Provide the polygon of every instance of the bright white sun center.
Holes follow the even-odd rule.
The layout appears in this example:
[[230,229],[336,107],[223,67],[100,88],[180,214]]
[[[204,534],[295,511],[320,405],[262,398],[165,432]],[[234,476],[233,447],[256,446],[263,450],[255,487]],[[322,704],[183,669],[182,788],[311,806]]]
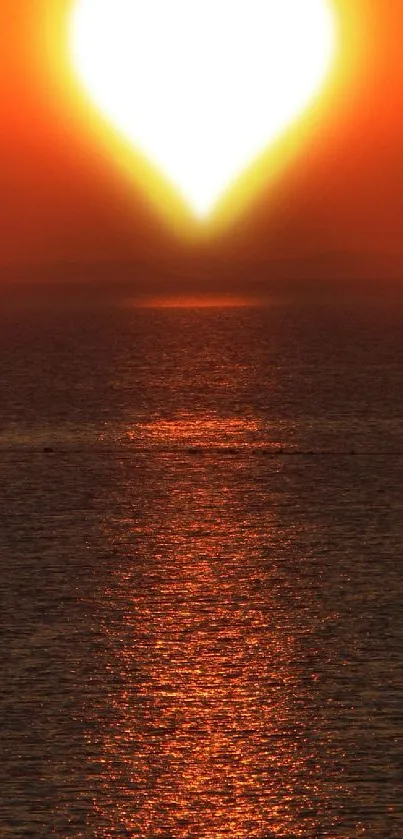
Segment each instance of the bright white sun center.
[[322,84],[331,64],[335,48],[335,22],[328,0],[76,0],[71,16],[70,45],[74,64],[84,87],[109,121],[166,176],[200,217],[207,216],[220,196],[250,164],[307,106]]

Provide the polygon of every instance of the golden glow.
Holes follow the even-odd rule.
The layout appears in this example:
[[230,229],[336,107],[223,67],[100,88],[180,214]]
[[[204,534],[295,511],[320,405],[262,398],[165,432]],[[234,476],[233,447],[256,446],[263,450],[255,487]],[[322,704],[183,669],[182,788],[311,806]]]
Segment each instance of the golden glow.
[[132,306],[137,308],[180,309],[189,309],[231,308],[241,308],[260,305],[264,302],[266,302],[265,298],[256,296],[215,294],[163,295],[145,295],[141,298],[125,300],[125,305]]
[[327,0],[174,0],[77,0],[71,10],[69,42],[73,63],[83,86],[102,113],[137,152],[162,173],[199,218],[204,218],[212,212],[222,195],[236,183],[238,176],[252,164],[312,102],[330,70],[335,53],[336,39],[335,17]]

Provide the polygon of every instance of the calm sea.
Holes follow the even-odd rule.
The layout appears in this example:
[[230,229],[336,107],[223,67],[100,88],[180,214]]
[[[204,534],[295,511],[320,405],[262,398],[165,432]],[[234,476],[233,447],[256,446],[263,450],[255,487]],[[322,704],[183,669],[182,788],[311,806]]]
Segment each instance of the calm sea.
[[381,304],[340,305],[280,305],[263,308],[138,309],[134,307],[6,309],[0,314],[0,584],[2,641],[0,691],[0,839],[310,839],[402,839],[403,830],[403,308]]

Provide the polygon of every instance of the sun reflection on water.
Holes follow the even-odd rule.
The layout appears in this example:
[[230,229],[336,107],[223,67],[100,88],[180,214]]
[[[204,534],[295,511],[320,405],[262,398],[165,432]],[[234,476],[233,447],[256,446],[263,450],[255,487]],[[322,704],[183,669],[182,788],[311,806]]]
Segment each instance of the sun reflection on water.
[[240,445],[246,445],[261,438],[262,431],[261,424],[253,418],[247,419],[239,417],[220,417],[212,413],[206,414],[192,414],[184,412],[174,418],[153,420],[153,422],[139,423],[133,428],[126,431],[126,437],[130,442],[144,445],[148,443],[156,446],[179,447],[197,445],[207,448],[218,445],[223,448],[231,444]]
[[[283,537],[283,552],[287,557],[287,537],[279,531],[279,522],[263,484],[248,482],[248,461],[245,457],[223,462],[213,453],[203,459],[168,454],[147,458],[142,474],[129,471],[121,488],[124,498],[117,537],[116,523],[105,523],[105,541],[114,545],[117,561],[104,597],[105,654],[112,719],[103,726],[101,756],[102,792],[97,794],[94,804],[99,837],[151,837],[155,839],[240,839],[315,836],[317,797],[324,794],[315,766],[315,716],[311,697],[315,676],[313,663],[301,678],[301,639],[309,635],[309,609],[288,572],[271,564],[271,543]],[[179,423],[170,435],[182,437],[190,426]],[[168,426],[157,424],[150,434],[166,436]],[[139,486],[146,506],[139,512]],[[247,495],[240,495],[238,485],[247,486]],[[206,418],[206,433],[210,432],[211,418]],[[271,468],[282,470],[281,462]]]

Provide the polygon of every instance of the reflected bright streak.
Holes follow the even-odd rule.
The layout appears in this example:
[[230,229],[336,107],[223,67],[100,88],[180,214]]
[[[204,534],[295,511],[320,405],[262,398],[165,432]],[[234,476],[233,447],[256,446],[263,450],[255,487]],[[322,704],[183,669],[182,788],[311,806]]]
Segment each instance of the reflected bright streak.
[[266,147],[270,145],[309,104],[323,83],[335,53],[335,19],[327,0],[156,0],[77,0],[71,13],[70,45],[73,62],[83,85],[103,114],[131,144],[161,170],[201,218],[208,215],[220,196]]

